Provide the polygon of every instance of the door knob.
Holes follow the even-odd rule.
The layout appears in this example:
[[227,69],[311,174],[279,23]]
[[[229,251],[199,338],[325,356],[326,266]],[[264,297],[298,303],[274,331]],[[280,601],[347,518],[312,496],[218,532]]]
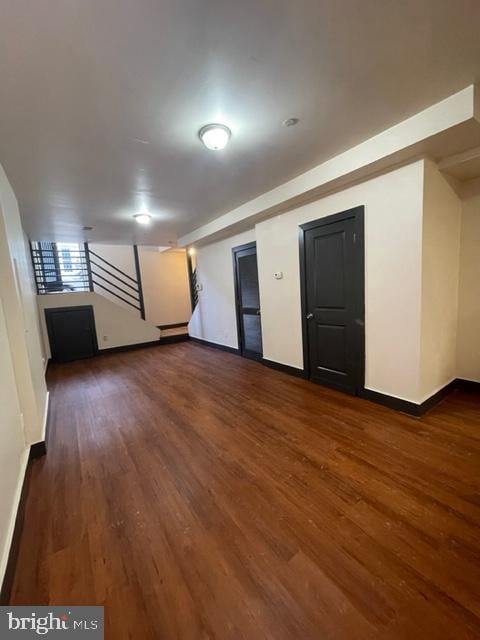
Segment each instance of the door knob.
[[309,320],[313,318],[313,313],[308,313],[306,317],[307,320]]

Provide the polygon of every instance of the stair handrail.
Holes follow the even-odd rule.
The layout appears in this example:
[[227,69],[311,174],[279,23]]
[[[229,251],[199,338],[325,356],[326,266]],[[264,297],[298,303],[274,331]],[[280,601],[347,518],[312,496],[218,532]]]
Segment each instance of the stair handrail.
[[107,287],[106,287],[102,284],[93,280],[93,284],[105,290],[111,294],[112,295],[120,299],[127,304],[131,306],[141,312],[141,308],[137,306],[130,301],[124,298],[117,293],[112,291]]
[[122,283],[124,285],[138,292],[138,285],[135,281],[135,285],[129,283],[124,281],[120,276],[118,276],[112,272],[111,272],[105,267],[91,259],[90,260],[90,264],[95,266],[103,271],[109,276],[116,279]]
[[126,295],[131,297],[137,302],[139,302],[138,291],[135,291],[136,295],[127,291],[118,285],[113,282],[110,281],[106,278],[100,274],[93,270],[92,271],[92,276],[96,277],[101,279],[109,285],[114,287]]
[[92,250],[88,247],[88,252],[92,255],[101,260],[117,271],[131,280],[138,286],[137,280],[111,263],[107,260]]
[[[93,291],[94,285],[98,286],[114,296],[138,310],[142,319],[145,320],[145,309],[138,251],[137,245],[133,245],[134,259],[136,278],[134,278],[127,273],[110,262],[91,249],[87,243],[84,244],[88,272],[89,276],[90,290]],[[134,304],[116,292],[97,281],[93,279],[94,276],[106,282],[109,286],[119,290],[124,294],[132,298],[138,305]],[[123,280],[104,266],[91,259],[92,256],[101,261],[120,274],[135,284],[135,286]],[[105,275],[120,281],[123,285],[129,287],[135,292],[136,296],[124,289],[116,283],[106,278]],[[104,275],[92,270],[92,264],[106,274]]]

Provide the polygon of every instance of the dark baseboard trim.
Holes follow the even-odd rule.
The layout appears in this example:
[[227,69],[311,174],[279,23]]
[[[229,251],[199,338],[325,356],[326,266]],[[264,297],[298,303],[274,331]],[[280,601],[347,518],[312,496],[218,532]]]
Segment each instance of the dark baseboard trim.
[[457,384],[457,388],[467,391],[476,392],[480,392],[480,382],[470,380],[460,379],[455,380]]
[[[304,370],[287,365],[275,362],[262,357],[258,358],[247,358],[253,361],[258,362],[263,365],[278,371],[291,375],[295,377],[304,378],[306,377]],[[190,340],[202,345],[238,355],[241,355],[239,349],[223,345],[191,336]]]
[[41,457],[47,454],[47,443],[45,439],[44,441],[40,441],[35,443],[30,446],[29,460],[33,460]]
[[458,388],[458,381],[455,379],[446,385],[441,389],[431,396],[420,405],[421,415],[422,415],[435,406],[440,402],[449,394],[454,390]]
[[219,344],[202,339],[190,336],[190,340],[201,345],[213,348],[230,353],[238,355],[240,354],[239,349]]
[[458,388],[464,388],[459,384],[460,380],[453,380],[423,402],[419,404],[401,399],[368,389],[364,389],[360,392],[359,396],[363,398],[402,412],[416,417],[420,417],[435,406],[454,390]]
[[157,325],[157,327],[161,330],[173,329],[175,328],[186,327],[188,326],[188,322],[179,322],[181,323],[177,323],[162,325]]
[[[418,404],[368,389],[362,389],[358,395],[363,398],[415,417],[420,417],[436,405],[455,389],[459,388],[464,390],[480,392],[480,383],[461,379],[455,379],[422,403]],[[239,349],[183,334],[179,336],[168,336],[155,343],[144,343],[140,345],[132,345],[128,347],[120,347],[112,349],[102,350],[110,352],[118,350],[120,351],[147,346],[180,342],[187,340],[212,348],[237,355],[241,355]],[[262,357],[257,361],[268,367],[296,377],[305,379],[309,378],[304,370],[272,361]]]
[[421,409],[421,405],[385,394],[368,389],[362,389],[357,396],[362,398],[390,408],[410,415],[418,417],[422,415]]
[[262,364],[270,368],[296,377],[305,379],[306,377],[304,370],[280,363],[264,358],[263,357],[260,361]]

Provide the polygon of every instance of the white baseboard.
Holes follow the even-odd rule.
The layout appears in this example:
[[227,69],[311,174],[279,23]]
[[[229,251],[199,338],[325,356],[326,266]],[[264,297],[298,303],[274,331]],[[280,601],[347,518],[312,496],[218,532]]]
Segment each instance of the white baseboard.
[[41,440],[45,441],[46,439],[46,433],[48,416],[49,406],[49,402],[50,392],[48,391],[47,390],[46,395],[44,409],[43,421],[42,430],[42,436]]
[[26,448],[22,455],[20,462],[20,467],[19,476],[13,502],[10,518],[8,525],[4,548],[1,550],[0,565],[0,584],[2,586],[7,565],[14,532],[19,505],[29,458],[29,448]]
[[[19,476],[16,488],[5,540],[5,547],[0,552],[0,586],[2,585],[6,570],[12,542],[17,515],[30,453],[30,446],[28,446],[22,454],[20,461],[20,465]],[[45,400],[41,439],[38,441],[45,441],[49,407],[49,392],[47,390]]]

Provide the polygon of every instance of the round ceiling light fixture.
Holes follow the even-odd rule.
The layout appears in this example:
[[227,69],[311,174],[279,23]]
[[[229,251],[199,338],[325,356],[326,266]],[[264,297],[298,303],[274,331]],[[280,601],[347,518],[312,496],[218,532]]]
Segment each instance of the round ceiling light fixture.
[[231,131],[227,126],[220,124],[214,124],[216,123],[203,126],[198,133],[200,139],[207,148],[215,151],[224,149],[230,140],[231,135]]
[[299,119],[295,117],[290,117],[283,121],[283,126],[288,127],[294,126],[299,123]]
[[152,216],[148,213],[143,212],[143,213],[136,214],[133,216],[135,220],[138,224],[146,225],[150,223]]

